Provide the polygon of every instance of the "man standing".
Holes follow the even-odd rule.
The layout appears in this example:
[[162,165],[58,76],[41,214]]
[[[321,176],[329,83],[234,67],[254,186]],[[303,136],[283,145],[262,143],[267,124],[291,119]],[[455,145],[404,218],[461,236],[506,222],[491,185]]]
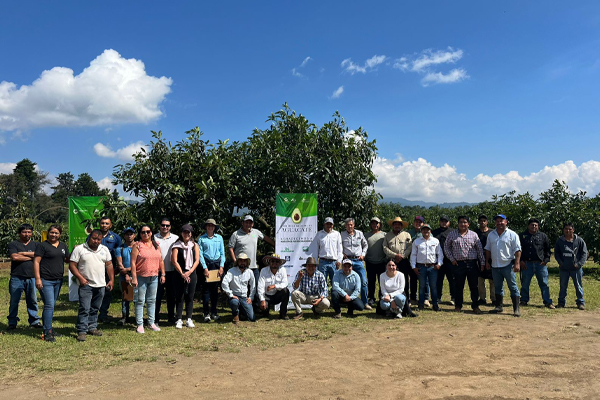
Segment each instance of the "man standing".
[[[421,228],[425,222],[425,219],[421,216],[415,216],[413,223],[413,227],[407,231],[411,237],[411,241],[414,242],[418,238],[422,237]],[[419,279],[412,267],[409,271],[411,278],[409,285],[410,287],[410,297],[412,301],[417,301],[417,293],[418,289]],[[430,307],[429,296],[429,282],[426,278],[425,282],[426,286],[425,291],[425,306]],[[413,246],[409,246],[407,258],[409,257]]]
[[368,300],[367,283],[367,278],[364,263],[364,258],[367,252],[368,244],[363,232],[355,229],[355,220],[352,218],[347,218],[345,221],[346,230],[341,233],[342,242],[344,257],[352,261],[353,272],[357,273],[361,280],[361,287],[360,292],[362,301],[366,310],[372,310],[371,306],[367,304]]
[[37,243],[31,240],[33,229],[32,225],[28,224],[23,224],[18,228],[19,240],[12,241],[8,246],[8,253],[11,260],[11,273],[9,283],[10,304],[9,309],[7,331],[15,330],[19,320],[18,315],[18,308],[22,293],[25,292],[25,297],[28,314],[28,322],[31,327],[39,328],[43,328],[38,315],[38,308],[36,292],[35,279],[33,271],[33,263],[34,255]]
[[469,218],[465,216],[458,216],[458,230],[449,233],[445,243],[445,254],[450,260],[453,266],[454,289],[455,291],[455,312],[461,312],[464,298],[464,288],[465,280],[467,280],[469,287],[472,301],[471,305],[472,309],[475,314],[481,314],[482,312],[479,307],[479,295],[478,288],[479,266],[484,264],[484,259],[483,248],[477,234],[469,229]]
[[316,260],[312,257],[309,257],[304,265],[305,269],[301,269],[296,276],[293,284],[294,290],[292,294],[292,301],[295,307],[296,313],[293,320],[298,320],[303,318],[303,314],[301,304],[311,304],[315,314],[320,314],[331,306],[327,298],[328,292],[326,279],[324,274],[317,270]]
[[[122,241],[119,235],[110,230],[112,227],[112,222],[109,216],[102,216],[99,223],[102,234],[102,240],[101,244],[105,246],[110,251],[112,265],[117,265],[116,260],[116,249],[122,245]],[[110,322],[110,317],[108,316],[108,312],[112,298],[112,287],[105,291],[100,309],[100,313],[98,319],[99,322]],[[109,276],[106,273],[105,280],[109,281]]]
[[[496,298],[496,307],[489,313],[501,313],[503,310],[503,299],[504,293],[503,288],[505,278],[509,288],[513,305],[513,312],[516,317],[520,317],[520,296],[516,280],[516,272],[519,272],[520,268],[521,247],[518,235],[513,231],[507,228],[507,220],[506,216],[502,214],[498,214],[494,218],[496,229],[489,233],[485,249],[486,269],[492,269],[493,281],[494,281]],[[492,261],[491,267],[489,261],[490,257]]]
[[250,323],[255,321],[254,311],[252,305],[252,298],[254,297],[256,290],[254,275],[248,268],[250,263],[250,258],[244,253],[239,253],[236,259],[236,264],[233,268],[229,269],[222,282],[222,288],[229,298],[229,304],[232,311],[233,318],[232,322],[236,325],[239,321],[239,317],[240,307]]
[[534,273],[541,291],[544,305],[551,309],[555,308],[550,297],[548,282],[548,273],[547,264],[550,260],[551,252],[550,244],[548,238],[545,233],[539,231],[539,227],[540,221],[536,218],[531,218],[528,222],[528,229],[520,235],[520,240],[522,251],[520,266],[522,279],[521,284],[521,296],[520,305],[527,305],[529,301],[529,289]]
[[333,229],[334,223],[333,219],[331,217],[327,217],[324,222],[323,229],[317,233],[314,240],[317,246],[317,253],[319,261],[318,270],[327,277],[329,278],[329,282],[332,283],[335,270],[341,267],[341,263],[343,256],[342,238],[339,232]]
[[[398,267],[399,272],[402,272],[405,278],[406,285],[404,290],[407,300],[404,304],[404,308],[403,312],[405,316],[415,317],[418,315],[411,311],[408,293],[409,281],[413,273],[410,264],[409,259],[412,248],[411,244],[412,240],[410,234],[402,229],[407,227],[408,223],[397,217],[388,221],[388,225],[393,229],[385,235],[383,246],[384,252],[389,260],[393,260]],[[415,274],[412,279],[417,279]]]
[[[81,342],[86,340],[86,335],[102,336],[102,332],[97,329],[98,317],[98,311],[104,296],[105,289],[112,290],[114,283],[114,278],[112,258],[107,247],[101,244],[103,237],[103,231],[94,229],[86,242],[75,247],[70,257],[69,268],[71,272],[79,282],[78,294],[79,298],[79,309],[76,327],[78,333],[77,340]],[[108,284],[105,279],[105,275],[109,276]]]
[[171,233],[172,226],[171,219],[164,217],[160,220],[159,233],[154,236],[155,240],[159,245],[164,262],[165,272],[165,281],[163,284],[159,278],[155,307],[155,325],[158,326],[160,315],[160,311],[163,297],[166,289],[168,323],[174,325],[176,321],[175,316],[175,294],[176,290],[175,285],[177,272],[171,262],[172,246],[178,239],[178,235]]
[[261,239],[273,246],[275,246],[274,241],[257,229],[253,229],[254,222],[252,215],[247,215],[243,218],[242,227],[231,235],[228,245],[230,254],[233,261],[235,263],[238,255],[242,253],[246,254],[249,258],[250,262],[249,267],[254,274],[255,282],[257,282],[259,278],[259,269],[256,262],[257,248],[258,240]]
[[362,311],[366,307],[359,297],[362,286],[361,280],[359,276],[353,269],[353,262],[348,259],[344,259],[342,263],[342,269],[335,272],[332,290],[332,298],[331,303],[336,315],[332,317],[337,319],[341,318],[341,311],[340,302],[347,304],[348,309],[347,314],[349,316],[354,316],[354,310]]
[[[444,282],[444,275],[447,278],[449,286],[450,300],[450,304],[454,306],[454,284],[452,272],[452,264],[450,259],[444,254],[443,263],[438,271],[437,284],[438,303],[441,302]],[[438,240],[443,251],[445,247],[445,242],[448,235],[453,229],[450,228],[450,224],[449,217],[445,215],[442,215],[439,220],[439,228],[432,231],[432,235]]]
[[439,311],[437,289],[437,273],[443,261],[443,251],[441,248],[439,240],[431,236],[431,227],[427,224],[423,224],[421,227],[422,236],[418,238],[412,243],[412,247],[410,259],[411,266],[419,278],[419,310],[424,310],[425,293],[426,287],[425,283],[428,278],[431,283],[431,296],[433,303],[433,311]]
[[582,268],[586,261],[588,255],[586,243],[583,239],[574,233],[574,224],[570,222],[563,225],[563,235],[557,241],[555,247],[555,258],[559,265],[560,281],[560,287],[558,303],[559,308],[565,307],[569,278],[572,278],[575,287],[576,295],[576,302],[578,310],[585,310],[585,302],[583,296],[582,280],[583,272]]
[[[485,268],[485,264],[481,264],[479,269],[478,286],[480,304],[487,305],[486,294],[486,280],[488,280],[490,299],[491,303],[495,301],[495,292],[492,274],[492,271]],[[491,231],[488,226],[488,219],[486,215],[482,214],[478,216],[478,222],[479,228],[474,231],[478,236],[484,249],[486,245],[488,235]]]
[[269,312],[269,307],[273,305],[280,304],[280,319],[288,320],[287,312],[290,293],[288,286],[287,270],[283,267],[286,261],[277,254],[274,254],[263,259],[267,267],[261,270],[257,286],[257,290],[260,303],[259,307],[265,314],[268,318]]
[[[385,232],[381,232],[381,220],[377,217],[373,217],[370,222],[371,231],[365,234],[368,246],[365,258],[367,274],[368,296],[368,304],[372,307],[376,306],[375,297],[375,285],[376,281],[382,273],[386,272],[386,266],[387,258],[383,250],[383,245],[385,236]],[[381,289],[379,292],[379,299],[381,299]]]
[[123,232],[124,243],[119,247],[115,251],[117,265],[116,266],[120,271],[119,279],[122,290],[122,303],[121,301],[122,316],[117,325],[124,325],[128,323],[130,312],[130,305],[131,301],[125,299],[125,291],[129,288],[133,290],[132,284],[131,267],[131,254],[133,246],[135,243],[135,236],[136,232],[134,228],[128,226]]

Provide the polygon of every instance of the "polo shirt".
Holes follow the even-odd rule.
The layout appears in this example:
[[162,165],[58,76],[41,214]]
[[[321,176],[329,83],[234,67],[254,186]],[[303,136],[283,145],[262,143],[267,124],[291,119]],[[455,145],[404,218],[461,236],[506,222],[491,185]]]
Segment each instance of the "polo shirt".
[[264,234],[260,231],[256,229],[252,228],[248,234],[241,228],[233,233],[230,238],[228,245],[229,248],[232,248],[236,257],[241,253],[245,253],[249,257],[250,261],[249,269],[257,269],[256,261],[257,243],[259,239],[264,240]]
[[90,248],[86,242],[75,247],[70,257],[70,261],[77,263],[77,268],[83,277],[88,280],[88,286],[95,288],[106,287],[105,273],[106,271],[106,263],[112,261],[112,258],[109,249],[101,243],[95,251]]
[[492,267],[495,268],[507,267],[514,260],[516,251],[521,251],[520,241],[518,235],[513,231],[508,228],[500,235],[499,235],[496,229],[491,231],[488,236],[485,250],[490,251],[492,260]]

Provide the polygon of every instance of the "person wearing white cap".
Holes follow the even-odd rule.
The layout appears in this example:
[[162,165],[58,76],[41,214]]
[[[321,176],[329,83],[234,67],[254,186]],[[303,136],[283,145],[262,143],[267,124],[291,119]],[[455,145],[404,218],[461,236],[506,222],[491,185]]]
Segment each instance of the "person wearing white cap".
[[341,233],[342,242],[344,257],[348,259],[352,262],[352,270],[359,275],[361,282],[360,296],[366,310],[371,310],[372,308],[368,303],[368,298],[367,279],[364,262],[364,258],[368,249],[368,243],[362,231],[355,229],[355,221],[352,217],[345,220],[345,225],[346,229]]
[[319,259],[318,270],[329,278],[330,283],[332,282],[335,270],[341,266],[341,262],[343,258],[343,252],[342,241],[340,233],[333,228],[334,224],[333,218],[329,217],[324,219],[323,229],[318,232],[315,237],[314,242],[316,242],[318,259]]
[[236,264],[233,268],[229,269],[222,282],[222,288],[228,297],[233,318],[232,322],[236,325],[239,321],[240,308],[250,322],[254,322],[255,318],[252,303],[252,298],[254,297],[256,290],[254,275],[248,268],[250,260],[248,256],[244,253],[239,253],[236,260]]
[[334,310],[335,314],[332,318],[341,318],[341,303],[346,304],[348,308],[347,313],[348,316],[354,316],[354,310],[361,311],[365,309],[365,304],[361,300],[360,295],[362,284],[360,277],[353,269],[353,262],[349,259],[344,259],[342,263],[342,269],[335,272],[332,290],[331,305]]

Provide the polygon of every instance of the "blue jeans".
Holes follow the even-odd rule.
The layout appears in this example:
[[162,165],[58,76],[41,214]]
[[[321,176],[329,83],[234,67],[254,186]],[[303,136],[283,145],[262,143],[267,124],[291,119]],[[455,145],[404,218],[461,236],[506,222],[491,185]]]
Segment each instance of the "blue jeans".
[[158,276],[153,276],[147,277],[137,276],[138,283],[137,300],[135,305],[136,313],[136,322],[138,326],[143,325],[143,313],[144,303],[146,303],[148,321],[148,325],[154,324],[155,320],[155,309],[156,295],[158,287]]
[[526,264],[526,270],[521,272],[521,301],[525,302],[529,302],[530,298],[529,294],[529,290],[532,279],[535,273],[542,296],[544,304],[552,304],[552,300],[550,296],[548,281],[549,276],[547,266],[542,266],[539,262],[529,261]]
[[241,309],[249,321],[254,322],[255,318],[252,304],[247,303],[247,297],[238,296],[237,295],[238,299],[230,298],[229,300],[229,304],[232,311],[232,314],[234,317],[239,315]]
[[516,280],[516,275],[513,269],[513,262],[507,266],[498,268],[492,267],[492,273],[496,295],[504,296],[504,282],[505,278],[509,289],[511,297],[519,297],[520,295]]
[[76,327],[78,333],[86,333],[97,328],[99,310],[102,304],[105,292],[105,287],[101,287],[97,288],[86,285],[84,286],[79,286],[78,290],[79,300],[79,306]]
[[391,307],[391,301],[393,301],[398,307],[398,311],[401,312],[403,308],[406,301],[406,298],[404,294],[400,294],[396,296],[389,302],[387,302],[382,299],[380,301],[380,305],[381,309],[385,311],[390,309]]
[[[110,290],[106,289],[102,300],[100,310],[100,314],[99,316],[100,320],[106,320],[108,317],[108,311],[113,298],[112,294],[112,290]],[[105,280],[108,284],[109,278],[108,273],[105,273]]]
[[360,294],[363,304],[367,304],[368,300],[368,288],[366,272],[363,262],[357,259],[352,260],[353,271],[357,273],[361,280],[361,285]]
[[336,263],[335,261],[331,261],[320,259],[319,261],[318,270],[324,274],[327,280],[328,277],[329,279],[329,283],[332,284],[333,280],[334,273],[336,269]]
[[28,319],[29,325],[33,325],[39,323],[38,308],[35,283],[35,278],[26,278],[15,276],[11,276],[9,282],[9,290],[10,298],[9,313],[7,318],[9,326],[16,326],[19,320],[18,315],[18,308],[22,293],[24,290],[28,314],[29,315]]
[[575,287],[576,295],[576,304],[586,305],[583,296],[582,280],[583,274],[583,269],[581,268],[574,270],[566,270],[562,269],[559,269],[560,279],[560,289],[559,293],[558,304],[565,306],[566,304],[567,289],[569,281],[569,278],[572,278]]
[[[423,264],[416,264],[416,267],[419,268],[419,290],[418,307],[424,307],[424,303],[426,298],[426,294],[427,286],[431,289],[431,298],[433,305],[438,305],[437,284],[437,279],[438,271],[432,266],[428,267]],[[427,285],[428,282],[432,284]]]
[[46,280],[42,278],[41,280],[43,285],[42,289],[40,291],[40,296],[44,304],[42,315],[42,320],[44,332],[46,332],[52,329],[52,323],[55,305],[57,300],[63,283],[62,279],[56,280]]
[[353,314],[354,310],[360,311],[364,310],[365,303],[362,302],[360,298],[353,299],[348,302],[342,302],[342,296],[337,292],[333,292],[331,299],[331,305],[337,315],[341,312],[341,303],[346,304],[348,308],[348,314],[351,315]]

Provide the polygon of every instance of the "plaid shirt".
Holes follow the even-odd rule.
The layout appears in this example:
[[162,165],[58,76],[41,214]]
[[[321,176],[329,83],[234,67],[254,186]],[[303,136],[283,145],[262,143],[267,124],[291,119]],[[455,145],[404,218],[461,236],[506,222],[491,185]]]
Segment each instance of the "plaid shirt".
[[474,260],[478,258],[482,266],[485,263],[482,246],[478,236],[475,232],[469,230],[462,236],[457,229],[448,234],[444,247],[444,254],[451,262],[456,261]]
[[[311,278],[308,274],[304,268],[304,275],[300,282],[297,290],[308,296],[314,295],[315,296],[321,296],[324,298],[326,298],[328,294],[326,279],[323,273],[317,270]],[[298,273],[294,280],[295,283],[298,279]]]

